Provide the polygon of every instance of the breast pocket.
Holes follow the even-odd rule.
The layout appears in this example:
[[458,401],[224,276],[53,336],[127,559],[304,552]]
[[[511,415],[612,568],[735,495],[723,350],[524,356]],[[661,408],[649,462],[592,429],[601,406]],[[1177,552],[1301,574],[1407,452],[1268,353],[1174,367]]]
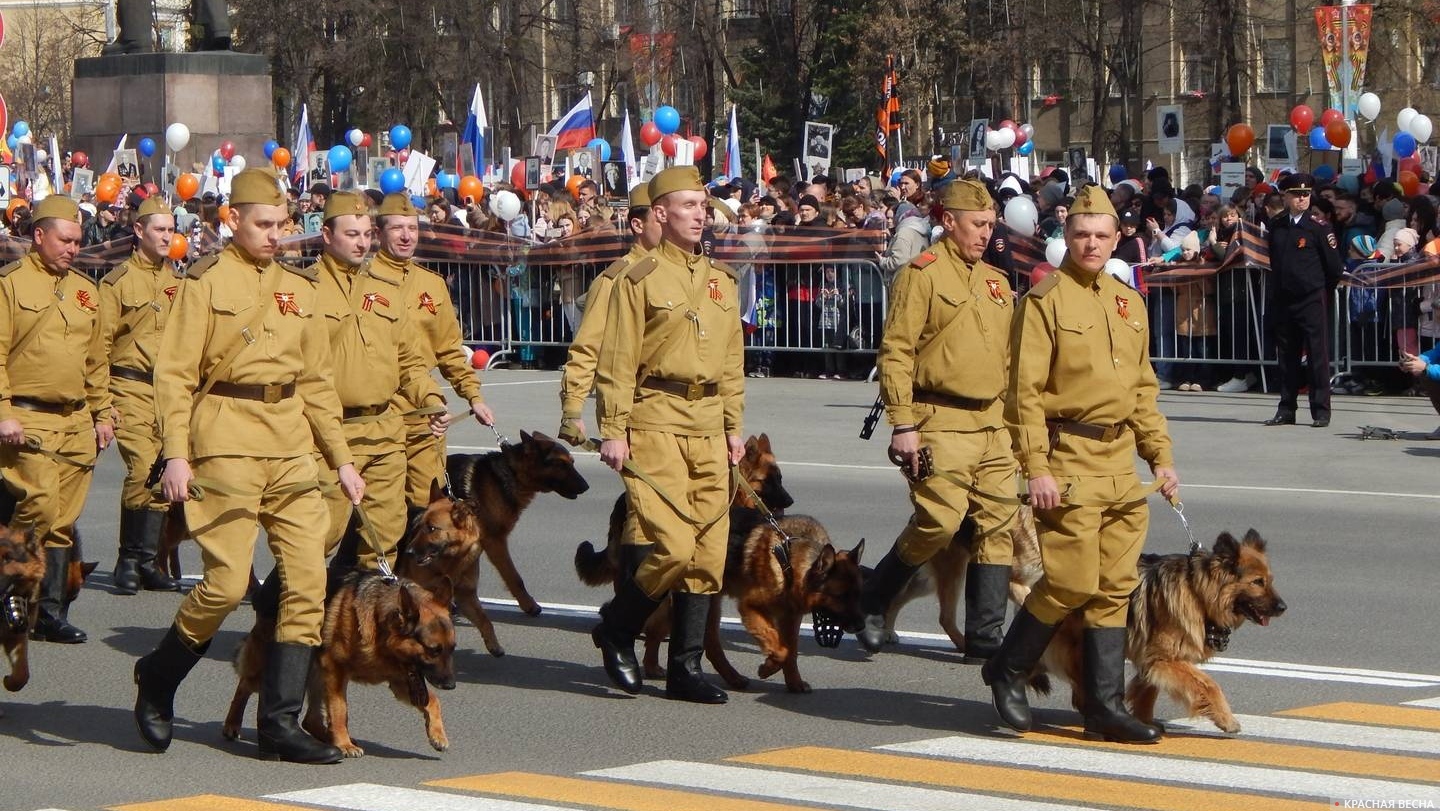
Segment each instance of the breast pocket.
[[1055,337],[1057,362],[1062,365],[1080,368],[1087,363],[1091,345],[1095,340],[1097,326],[1094,320],[1071,316],[1057,319]]

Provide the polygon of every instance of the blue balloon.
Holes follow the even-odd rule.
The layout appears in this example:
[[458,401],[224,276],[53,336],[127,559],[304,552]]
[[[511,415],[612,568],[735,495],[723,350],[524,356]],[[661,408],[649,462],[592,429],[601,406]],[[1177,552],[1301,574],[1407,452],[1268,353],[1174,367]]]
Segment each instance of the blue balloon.
[[610,144],[602,138],[597,137],[588,142],[587,148],[599,150],[601,161],[610,161],[612,152]]
[[25,121],[21,120],[16,122],[13,126],[12,133],[17,139],[24,137],[30,133],[30,125]]
[[454,188],[458,188],[459,178],[458,174],[442,171],[436,175],[436,185],[438,189]]
[[272,159],[275,150],[279,148],[279,143],[273,139],[268,139],[263,146],[263,153],[266,159],[268,160]]
[[1334,179],[1335,175],[1335,168],[1327,164],[1322,164],[1314,169],[1312,173],[1313,177],[1318,181],[1323,182],[1328,182]]
[[212,168],[217,175],[222,174],[227,164],[227,162],[224,157],[217,152],[212,155],[212,160],[211,162]]
[[152,138],[146,137],[139,140],[138,149],[142,156],[148,158],[153,156],[157,148],[156,142]]
[[1108,173],[1109,178],[1112,184],[1118,184],[1128,178],[1128,170],[1123,164],[1115,164],[1110,166]]
[[1329,150],[1332,148],[1325,135],[1323,128],[1318,126],[1311,129],[1309,135],[1310,146],[1312,150]]
[[1017,149],[1017,154],[1023,157],[1031,155],[1034,151],[1035,148],[1033,140],[1028,140]]
[[422,195],[412,195],[411,200],[412,204],[421,209],[425,208],[427,204],[426,198]]
[[413,136],[411,130],[406,126],[402,124],[397,124],[390,129],[390,139],[393,148],[397,150],[408,148],[412,141]]
[[328,155],[330,170],[333,172],[339,173],[348,171],[352,162],[352,154],[348,147],[341,145],[335,145],[330,148]]
[[673,106],[665,105],[656,109],[653,120],[659,130],[666,135],[673,135],[678,131],[681,121],[679,112]]
[[903,168],[895,168],[892,172],[888,185],[891,186],[898,186],[900,180],[903,174],[904,170]]
[[1417,146],[1417,142],[1414,136],[1407,132],[1399,132],[1394,137],[1393,144],[1394,152],[1397,158],[1407,158],[1415,154]]
[[405,182],[403,172],[398,168],[392,167],[385,170],[381,173],[379,181],[381,191],[385,194],[391,194],[401,192],[405,187]]
[[7,137],[6,142],[9,149],[12,153],[15,151],[18,146],[18,139],[12,134]]

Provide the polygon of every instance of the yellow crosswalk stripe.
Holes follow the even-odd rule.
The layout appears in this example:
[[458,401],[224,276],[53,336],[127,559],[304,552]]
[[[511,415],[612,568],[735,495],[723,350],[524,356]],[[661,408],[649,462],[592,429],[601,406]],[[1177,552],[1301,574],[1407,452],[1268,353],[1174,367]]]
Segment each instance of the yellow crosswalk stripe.
[[1275,715],[1347,722],[1378,726],[1402,727],[1432,731],[1440,731],[1440,710],[1416,707],[1395,706],[1354,702],[1337,702],[1279,711]]
[[493,774],[429,781],[424,785],[484,793],[578,804],[631,811],[815,811],[804,807],[767,801],[751,800],[612,782],[520,772],[505,772]]
[[[1058,800],[1159,811],[1192,811],[1203,808],[1219,808],[1249,811],[1315,811],[1315,802],[1142,783],[1135,781],[1081,776],[1028,769],[816,747],[798,747],[730,758],[734,762],[985,792],[1046,800]],[[1057,767],[1063,768],[1063,759],[1057,758]]]
[[258,800],[206,794],[188,797],[116,806],[110,806],[111,811],[315,811],[298,806]]

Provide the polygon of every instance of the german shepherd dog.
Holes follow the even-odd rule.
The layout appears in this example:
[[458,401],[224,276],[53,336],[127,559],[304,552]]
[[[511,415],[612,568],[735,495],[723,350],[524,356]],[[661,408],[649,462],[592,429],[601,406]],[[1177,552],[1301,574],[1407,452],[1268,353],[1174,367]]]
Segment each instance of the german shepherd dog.
[[[1201,550],[1192,554],[1142,555],[1139,562],[1140,583],[1130,602],[1127,656],[1137,669],[1127,686],[1126,701],[1132,713],[1143,722],[1153,722],[1156,698],[1162,689],[1191,715],[1203,715],[1228,734],[1240,732],[1240,726],[1217,682],[1196,667],[1227,647],[1230,634],[1248,620],[1262,627],[1285,612],[1287,606],[1275,590],[1264,539],[1252,528],[1239,542],[1229,533],[1221,533],[1210,551]],[[1073,616],[1064,621],[1041,661],[1041,667],[1065,678],[1072,685],[1072,704],[1078,709],[1084,706],[1082,667],[1082,629],[1079,617]]]
[[328,602],[322,635],[324,641],[309,686],[309,702],[303,727],[318,739],[331,742],[349,759],[365,754],[349,735],[347,687],[351,681],[367,684],[386,683],[397,700],[419,709],[425,721],[427,740],[436,751],[445,751],[449,745],[437,695],[430,687],[448,691],[456,686],[453,663],[456,635],[449,608],[451,595],[446,581],[434,592],[402,578],[394,582],[374,573],[349,574],[338,593]]
[[28,636],[38,617],[40,590],[45,570],[45,561],[43,544],[32,529],[0,526],[0,644],[9,662],[9,672],[3,679],[5,690],[16,692],[25,687],[30,677],[28,657]]
[[[747,438],[744,456],[738,464],[739,473],[769,509],[778,517],[793,504],[793,499],[784,487],[782,475],[767,434]],[[623,533],[628,514],[628,504],[624,493],[617,498],[610,517],[605,550],[596,550],[590,541],[582,541],[577,548],[573,564],[582,583],[593,586],[617,582]],[[736,492],[731,504],[727,559],[727,571],[731,560],[755,527],[763,522],[763,515],[749,493],[742,488]],[[659,678],[666,675],[659,663],[660,644],[669,635],[670,615],[668,604],[653,613],[645,628],[644,674],[649,678]],[[712,608],[710,621],[718,630],[719,608],[717,603]],[[736,678],[743,683],[747,680],[735,673]]]

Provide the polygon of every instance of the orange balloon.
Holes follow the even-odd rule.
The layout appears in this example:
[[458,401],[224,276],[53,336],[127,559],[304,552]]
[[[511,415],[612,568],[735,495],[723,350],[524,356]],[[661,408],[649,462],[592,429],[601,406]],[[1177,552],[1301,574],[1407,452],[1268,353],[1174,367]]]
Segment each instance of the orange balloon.
[[96,199],[100,202],[108,204],[114,203],[118,198],[122,185],[118,182],[110,182],[106,181],[98,184],[95,190]]
[[273,165],[277,168],[282,169],[287,168],[291,161],[291,153],[287,148],[279,147],[273,151],[271,160]]
[[113,182],[118,184],[122,182],[121,176],[113,172],[105,172],[107,173],[102,173],[98,180],[99,183],[109,182]]
[[1421,187],[1421,183],[1418,176],[1414,172],[1406,171],[1401,171],[1398,175],[1398,180],[1404,193],[1407,197],[1419,195]]
[[176,261],[184,259],[188,252],[188,242],[185,236],[179,232],[172,235],[167,256],[171,259]]
[[223,223],[228,221],[230,213],[230,207],[227,205],[220,205],[217,212],[219,221]]
[[1325,137],[1332,147],[1343,149],[1351,143],[1352,133],[1344,119],[1330,121],[1325,127]]
[[1240,156],[1250,149],[1255,140],[1255,132],[1248,124],[1238,123],[1231,126],[1226,132],[1226,143],[1232,156]]
[[579,188],[587,179],[580,175],[572,175],[566,182],[565,186],[568,192],[573,196],[578,195]]
[[478,202],[483,198],[484,192],[484,188],[482,183],[476,176],[465,176],[460,179],[458,186],[458,193],[462,202]]
[[180,175],[176,182],[176,192],[181,200],[188,200],[193,198],[198,192],[200,188],[200,180],[193,174],[188,173]]

